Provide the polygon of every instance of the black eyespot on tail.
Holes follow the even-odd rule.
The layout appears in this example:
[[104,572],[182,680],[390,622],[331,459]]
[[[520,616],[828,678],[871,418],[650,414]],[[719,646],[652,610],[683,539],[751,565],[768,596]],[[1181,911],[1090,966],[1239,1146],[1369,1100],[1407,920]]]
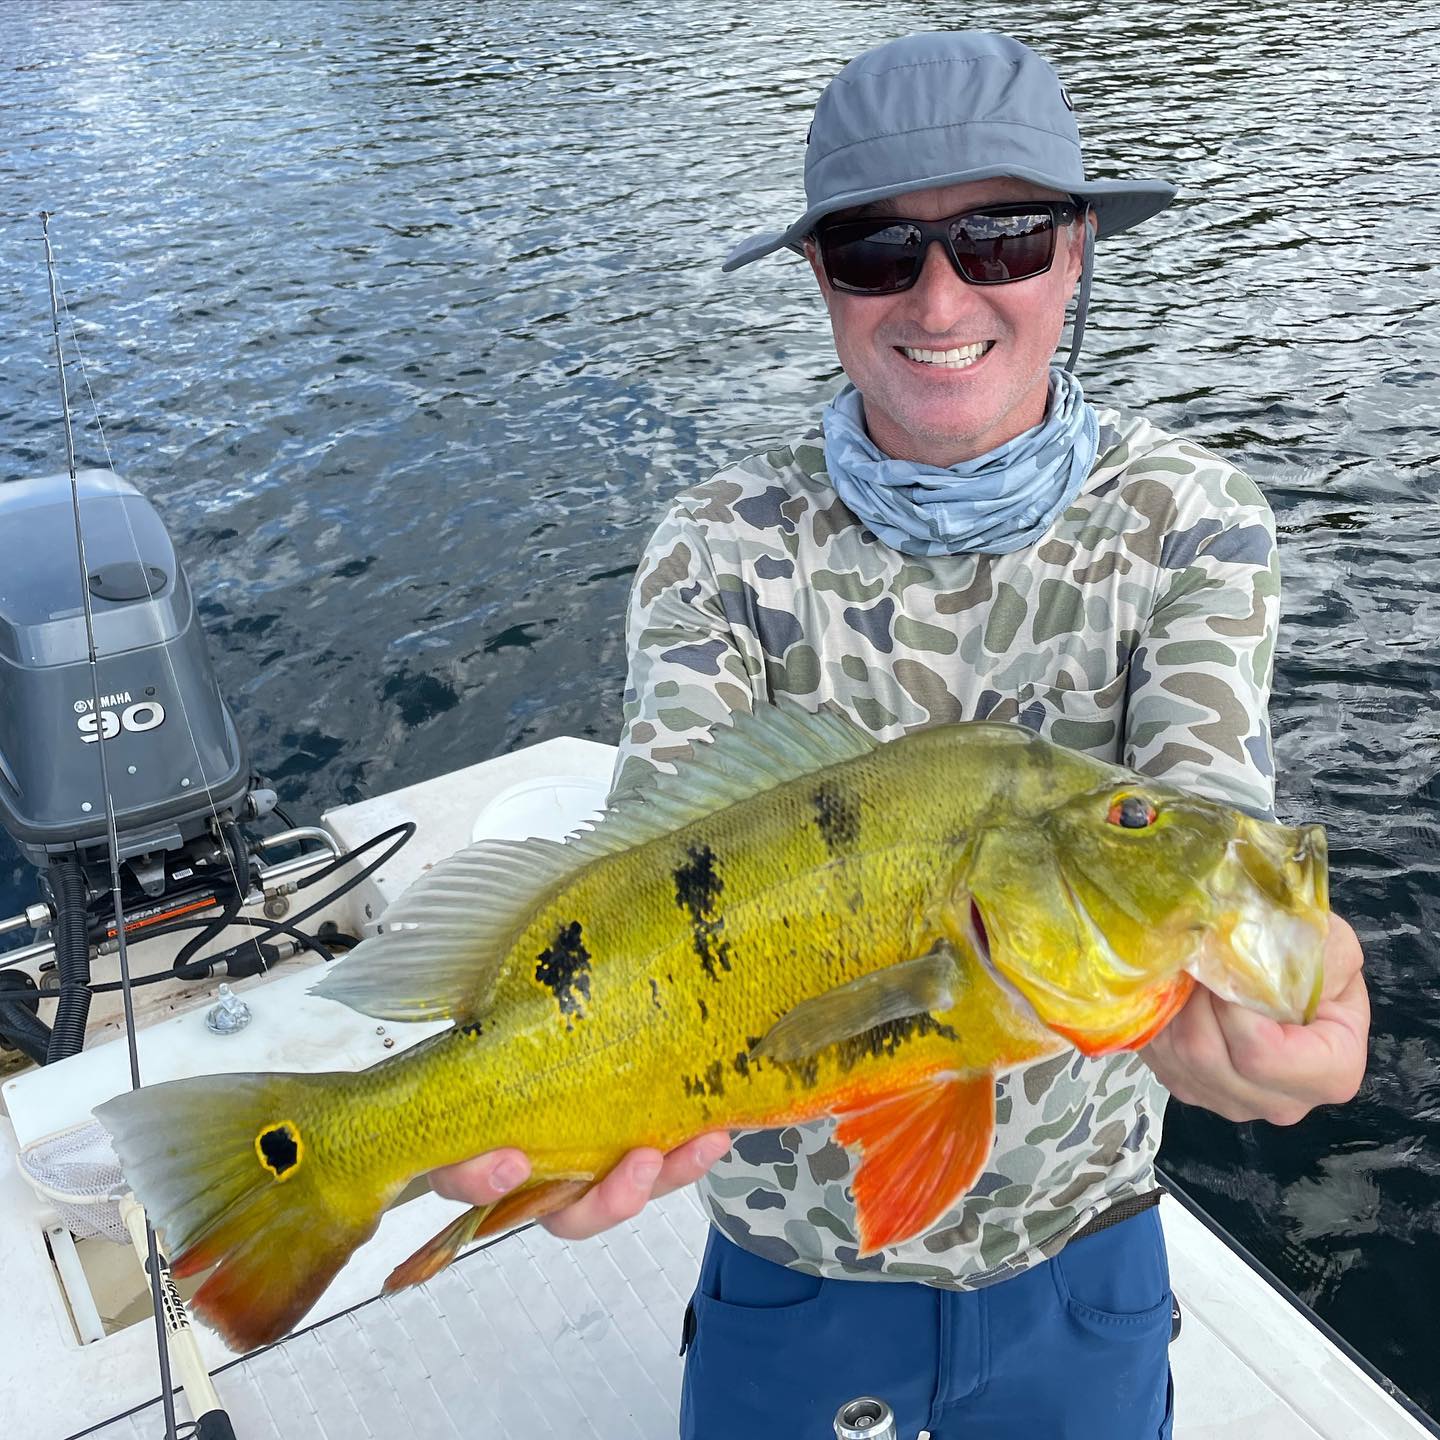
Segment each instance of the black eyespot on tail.
[[297,1127],[291,1121],[282,1121],[261,1132],[256,1139],[256,1150],[261,1163],[279,1180],[284,1180],[300,1163],[303,1153],[303,1147]]

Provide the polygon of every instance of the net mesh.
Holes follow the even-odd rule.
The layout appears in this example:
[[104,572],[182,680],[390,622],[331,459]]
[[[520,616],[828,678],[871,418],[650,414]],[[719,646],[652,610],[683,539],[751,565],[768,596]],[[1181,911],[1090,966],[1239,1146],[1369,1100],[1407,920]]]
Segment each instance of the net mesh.
[[98,1122],[89,1121],[26,1146],[19,1154],[20,1167],[34,1188],[54,1206],[62,1223],[78,1238],[101,1237],[128,1245],[129,1235],[119,1213],[118,1201],[125,1188],[121,1168],[106,1131]]

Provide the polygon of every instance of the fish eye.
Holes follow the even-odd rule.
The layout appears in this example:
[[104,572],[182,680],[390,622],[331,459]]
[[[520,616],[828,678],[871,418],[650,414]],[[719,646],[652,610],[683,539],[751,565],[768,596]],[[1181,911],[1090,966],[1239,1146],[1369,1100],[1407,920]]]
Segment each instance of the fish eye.
[[1157,814],[1155,807],[1140,795],[1131,794],[1115,798],[1111,805],[1107,817],[1109,823],[1129,829],[1143,829],[1153,824]]

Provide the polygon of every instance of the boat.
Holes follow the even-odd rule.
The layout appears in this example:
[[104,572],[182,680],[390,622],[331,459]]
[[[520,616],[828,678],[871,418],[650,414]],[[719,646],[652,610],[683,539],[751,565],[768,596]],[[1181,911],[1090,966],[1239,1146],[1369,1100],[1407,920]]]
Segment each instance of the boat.
[[[475,1246],[439,1277],[411,1291],[380,1295],[385,1274],[464,1208],[414,1186],[344,1269],[300,1329],[275,1345],[238,1357],[207,1329],[197,1329],[201,1353],[239,1440],[345,1436],[564,1436],[571,1440],[663,1440],[676,1434],[681,1363],[677,1351],[683,1313],[708,1225],[694,1191],[676,1192],[617,1230],[583,1243],[560,1242],[535,1225]],[[130,1085],[118,1008],[95,1013],[85,1049],[52,1065],[31,1067],[0,1083],[6,1119],[0,1137],[0,1295],[0,1415],[22,1420],[29,1440],[152,1437],[160,1432],[154,1336],[144,1274],[130,1249],[103,1237],[73,1239],[65,1204],[29,1183],[19,1158],[53,1155],[59,1138],[84,1134],[91,1108]],[[1440,1434],[1433,1423],[1172,1186],[1160,1209],[1182,1321],[1172,1352],[1179,1440],[1364,1440],[1403,1440]],[[280,832],[303,859],[274,863],[246,907],[260,920],[300,906],[286,889],[348,855],[337,882],[363,871],[373,838],[415,826],[409,844],[307,921],[317,933],[363,936],[382,928],[387,907],[429,866],[477,837],[565,836],[601,805],[614,764],[611,746],[562,737],[325,813],[317,827]],[[254,977],[159,985],[137,992],[137,1049],[145,1082],[230,1070],[359,1068],[435,1032],[444,1022],[380,1023],[308,993],[325,961],[303,952]],[[139,971],[163,970],[179,948],[177,936],[134,943]],[[251,1017],[241,1029],[218,1031],[211,1022],[222,982]],[[33,945],[4,959],[35,972],[48,957]],[[832,1436],[831,1416],[817,1414],[815,1440]]]
[[[238,1070],[363,1068],[432,1034],[446,1022],[381,1023],[309,992],[320,971],[364,937],[382,932],[391,905],[426,869],[477,838],[565,837],[603,806],[616,752],[591,739],[554,738],[293,824],[255,775],[212,675],[182,567],[150,502],[111,470],[77,471],[72,452],[67,473],[0,485],[0,541],[10,562],[0,589],[0,655],[8,686],[0,721],[0,823],[37,867],[37,900],[0,924],[0,934],[33,930],[33,939],[0,955],[0,1175],[0,1419],[25,1440],[139,1440],[168,1432],[212,1440],[516,1436],[582,1440],[664,1440],[677,1432],[682,1320],[709,1225],[696,1191],[678,1191],[601,1237],[570,1244],[531,1224],[474,1245],[427,1284],[386,1296],[383,1278],[464,1208],[412,1184],[291,1335],[244,1355],[187,1318],[186,1291],[165,1272],[92,1108],[135,1084]],[[1172,1356],[1178,1440],[1417,1440],[1440,1429],[1172,1185],[1160,1207],[1178,1308]],[[817,1410],[812,1440],[835,1435],[834,1414]],[[55,1024],[38,1012],[59,991]]]

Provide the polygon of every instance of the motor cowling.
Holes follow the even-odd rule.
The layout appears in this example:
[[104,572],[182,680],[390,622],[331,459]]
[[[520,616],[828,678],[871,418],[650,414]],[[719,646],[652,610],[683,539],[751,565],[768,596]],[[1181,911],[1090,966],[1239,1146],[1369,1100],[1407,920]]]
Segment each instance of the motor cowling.
[[250,778],[243,745],[218,688],[188,582],[160,517],[138,489],[109,470],[80,471],[77,482],[100,687],[100,709],[96,712],[75,539],[75,516],[68,474],[0,485],[0,823],[34,865],[45,866],[53,855],[72,852],[87,864],[106,854],[106,823],[97,740],[103,733],[121,860],[179,848],[204,832],[215,814],[239,810]]

